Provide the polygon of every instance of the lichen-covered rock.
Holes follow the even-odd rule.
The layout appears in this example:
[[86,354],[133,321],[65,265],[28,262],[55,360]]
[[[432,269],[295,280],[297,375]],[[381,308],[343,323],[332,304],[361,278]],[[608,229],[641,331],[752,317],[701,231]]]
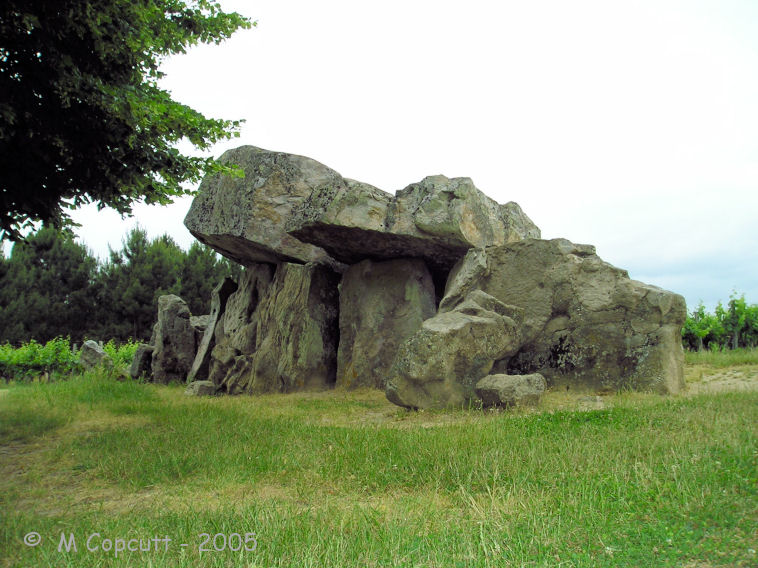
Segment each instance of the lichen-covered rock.
[[340,338],[338,356],[337,386],[347,388],[366,386],[385,389],[388,370],[393,362],[400,344],[416,332],[424,321],[435,314],[435,291],[431,275],[423,261],[416,259],[399,259],[381,262],[366,260],[352,266],[343,274],[340,286],[340,305],[339,318]]
[[163,295],[158,300],[158,320],[154,329],[152,342],[154,349],[152,359],[152,374],[154,382],[165,383],[177,380],[184,382],[195,358],[196,344],[195,330],[190,322],[190,312],[186,302],[176,295]]
[[334,385],[336,379],[338,331],[338,290],[339,276],[327,267],[314,264],[303,265],[282,263],[274,267],[263,265],[255,265],[248,268],[238,290],[229,298],[220,337],[212,352],[211,379],[228,393],[242,393],[289,392],[299,390],[327,388]]
[[142,377],[147,377],[151,376],[152,356],[154,349],[152,345],[140,344],[137,348],[129,369],[129,374],[132,379],[138,379]]
[[518,330],[521,322],[522,310],[505,304],[483,292],[476,289],[450,311],[441,313],[423,322],[421,329],[401,345],[390,372],[386,392],[387,398],[393,403],[410,408],[440,408],[466,405],[475,400],[474,386],[480,379],[489,374],[495,361],[514,353],[521,344]]
[[243,177],[217,174],[206,176],[200,185],[198,193],[184,221],[185,225],[196,238],[231,259],[243,265],[258,263],[297,262],[316,262],[334,265],[334,261],[321,248],[303,242],[285,232],[284,225],[291,215],[293,208],[297,207],[315,191],[343,185],[344,181],[338,173],[307,157],[265,150],[251,146],[243,146],[226,152],[218,159],[222,163],[239,166],[244,173]]
[[394,259],[404,257],[422,258],[434,272],[445,273],[472,247],[501,244],[524,238],[540,236],[540,231],[514,202],[500,205],[480,192],[469,178],[447,178],[443,176],[431,176],[392,195],[366,184],[349,180],[345,183],[322,187],[305,200],[288,224],[288,231],[299,239],[322,247],[338,260],[350,264],[366,259]]
[[224,314],[227,302],[231,294],[237,290],[238,285],[232,278],[226,277],[212,290],[211,305],[211,313],[207,316],[202,316],[205,318],[202,335],[198,343],[197,351],[187,378],[188,383],[198,380],[205,380],[208,376],[212,349],[215,345],[215,334],[216,326]]
[[522,343],[518,351],[503,358],[494,365],[497,373],[520,374],[541,373],[549,384],[599,391],[626,388],[674,393],[683,387],[683,355],[680,332],[686,316],[685,300],[679,295],[630,279],[628,273],[601,260],[591,245],[576,245],[564,239],[544,240],[531,239],[500,246],[470,251],[450,274],[440,311],[452,310],[474,290],[482,290],[503,302],[524,309],[524,319],[521,328]]
[[532,406],[537,405],[546,388],[546,381],[542,375],[537,373],[526,375],[517,375],[495,374],[486,376],[477,382],[475,386],[476,395],[480,398],[484,407]]
[[101,367],[113,367],[113,362],[110,357],[96,341],[92,340],[88,340],[84,342],[80,351],[79,362],[85,370],[92,370]]

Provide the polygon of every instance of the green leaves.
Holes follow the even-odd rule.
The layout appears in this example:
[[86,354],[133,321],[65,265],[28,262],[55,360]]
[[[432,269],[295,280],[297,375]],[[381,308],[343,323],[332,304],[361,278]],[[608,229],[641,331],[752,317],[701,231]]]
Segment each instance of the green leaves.
[[234,135],[242,122],[212,119],[176,101],[157,86],[161,59],[198,43],[219,43],[241,28],[250,28],[253,23],[236,13],[223,13],[217,2],[206,0],[106,0],[99,2],[76,0],[40,1],[6,0],[0,8],[0,161],[0,238],[18,239],[32,221],[44,221],[59,227],[70,222],[64,203],[79,204],[94,201],[128,215],[135,200],[144,199],[150,203],[170,203],[173,198],[190,192],[182,184],[198,181],[207,172],[230,171],[213,160],[182,155],[174,145],[184,137],[201,150]]
[[713,348],[727,348],[736,349],[740,347],[755,347],[758,343],[758,304],[748,305],[743,294],[739,296],[733,291],[726,309],[720,301],[712,314],[707,312],[702,302],[688,316],[682,331],[682,335],[685,347],[700,350],[706,347]]

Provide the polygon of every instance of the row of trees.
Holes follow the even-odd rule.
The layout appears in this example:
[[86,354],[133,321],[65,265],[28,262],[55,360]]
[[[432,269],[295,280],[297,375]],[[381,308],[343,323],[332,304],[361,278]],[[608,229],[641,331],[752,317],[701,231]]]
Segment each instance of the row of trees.
[[744,295],[739,296],[733,293],[726,307],[720,301],[712,313],[707,311],[702,302],[688,316],[682,332],[684,346],[692,350],[702,350],[707,348],[734,349],[742,347],[755,347],[758,343],[758,304],[747,304]]
[[23,241],[15,243],[9,258],[0,255],[0,341],[16,344],[33,339],[44,342],[58,336],[69,337],[74,341],[90,338],[125,340],[131,338],[142,341],[149,339],[157,310],[157,300],[160,295],[172,293],[181,296],[195,315],[208,314],[211,290],[226,275],[239,276],[239,266],[219,257],[214,251],[196,241],[186,252],[166,235],[150,240],[144,230],[137,228],[131,231],[124,240],[122,250],[111,251],[107,261],[101,262],[85,247],[75,241],[72,235],[49,228],[43,228]]

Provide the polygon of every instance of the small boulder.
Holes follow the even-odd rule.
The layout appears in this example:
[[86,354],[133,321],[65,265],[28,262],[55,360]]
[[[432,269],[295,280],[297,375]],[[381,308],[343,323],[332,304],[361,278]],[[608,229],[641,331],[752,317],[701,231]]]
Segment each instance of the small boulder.
[[84,342],[80,351],[79,362],[85,370],[90,370],[101,367],[109,368],[113,366],[113,362],[111,358],[95,340],[88,340]]
[[143,376],[147,377],[151,375],[151,371],[152,355],[154,350],[153,346],[145,344],[140,344],[137,348],[133,359],[129,369],[129,374],[132,379],[138,379]]
[[216,394],[217,388],[213,382],[205,380],[200,381],[194,381],[188,384],[185,390],[185,395],[192,396],[212,396]]
[[536,373],[527,375],[517,375],[495,374],[487,376],[477,382],[475,388],[476,395],[481,399],[484,407],[501,406],[501,407],[516,406],[537,405],[546,388],[546,381],[542,375]]

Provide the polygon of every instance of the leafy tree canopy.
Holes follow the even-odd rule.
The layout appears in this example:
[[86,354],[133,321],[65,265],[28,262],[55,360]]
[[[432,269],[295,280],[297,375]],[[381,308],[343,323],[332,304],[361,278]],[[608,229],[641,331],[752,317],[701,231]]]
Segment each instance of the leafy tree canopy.
[[250,28],[251,22],[237,13],[224,13],[215,0],[4,0],[0,5],[0,238],[17,239],[36,220],[59,226],[71,223],[67,211],[92,201],[128,215],[135,200],[166,204],[177,196],[190,193],[181,183],[198,181],[205,172],[227,171],[213,159],[183,156],[174,145],[184,137],[201,149],[237,134],[240,121],[210,119],[178,102],[158,86],[160,60],[169,54],[181,53],[196,43],[219,43],[240,28]]

